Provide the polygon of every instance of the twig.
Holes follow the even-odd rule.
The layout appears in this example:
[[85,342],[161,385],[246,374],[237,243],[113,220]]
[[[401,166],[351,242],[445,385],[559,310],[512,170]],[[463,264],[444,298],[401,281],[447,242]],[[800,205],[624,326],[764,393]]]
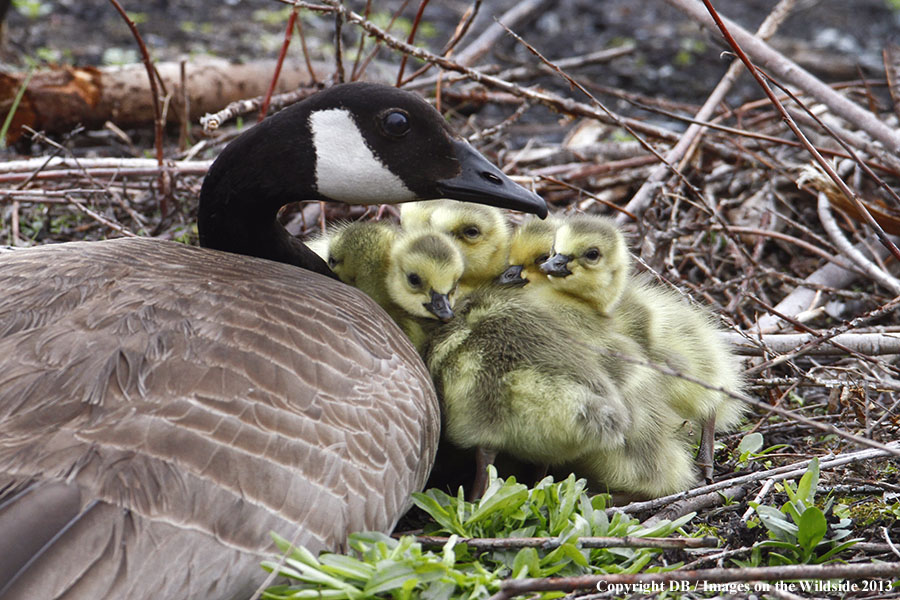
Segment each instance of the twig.
[[[430,0],[421,0],[417,11],[409,34],[406,41],[407,44],[413,44],[420,23],[425,10]],[[404,54],[401,59],[396,81],[396,86],[399,87],[403,81],[403,76],[408,59],[408,55]]]
[[274,71],[269,87],[260,107],[257,122],[261,122],[266,117],[271,99],[277,84],[285,58],[291,42],[295,25],[299,10],[297,7],[293,7],[288,19],[283,41],[276,63]]
[[[129,27],[138,45],[148,76],[154,111],[154,123],[156,156],[159,166],[162,167],[164,158],[163,142],[164,126],[158,86],[158,77],[148,50],[141,37],[136,25],[117,0],[109,0]],[[167,198],[171,195],[165,172],[161,170],[159,176],[159,183],[162,200],[160,206],[161,212],[164,217],[168,214],[168,205]]]
[[[803,281],[808,287],[800,286],[796,288],[778,303],[775,308],[779,313],[787,315],[794,315],[808,307],[819,286],[825,286],[835,288],[844,288],[849,286],[856,278],[855,270],[851,270],[848,266],[829,263],[821,267]],[[765,314],[758,319],[756,327],[760,331],[766,332],[774,330],[782,319],[772,314]],[[883,258],[889,254],[887,249],[879,244],[872,247],[860,243],[853,246],[858,250],[871,253],[874,257]]]
[[553,0],[525,0],[514,3],[510,9],[500,16],[465,48],[456,53],[455,59],[461,66],[472,66],[495,46],[505,34],[504,27],[515,27],[538,12],[546,10]]
[[[673,165],[681,160],[699,137],[705,133],[705,127],[695,124],[691,124],[675,146],[666,153],[665,162],[657,166],[626,206],[629,211],[639,214],[649,205],[652,195],[669,172],[668,165]],[[736,60],[731,63],[726,73],[694,117],[698,121],[705,121],[709,119],[731,89],[741,70],[741,62]],[[758,29],[757,34],[761,39],[766,39],[774,33],[796,4],[796,0],[781,0],[777,6],[773,9]],[[621,214],[615,218],[620,225],[626,221],[625,215]]]
[[[900,154],[900,132],[890,128],[887,124],[843,95],[836,92],[808,72],[732,21],[725,19],[721,20],[740,46],[748,52],[758,64],[783,79],[803,90],[827,106],[836,114],[884,144],[889,153]],[[671,5],[686,14],[705,27],[715,31],[717,27],[707,10],[696,0],[665,0]]]
[[[812,459],[757,472],[730,478],[683,492],[646,501],[633,502],[624,506],[607,509],[607,513],[619,512],[634,513],[655,510],[672,502],[701,495],[739,485],[770,478],[776,481],[799,478],[805,473]],[[900,451],[900,442],[892,442],[887,444],[888,450],[867,449],[836,455],[830,458],[820,458],[820,470],[825,470],[848,464],[889,456]]]
[[[664,549],[679,548],[714,548],[718,546],[718,541],[715,537],[692,538],[669,538],[625,536],[621,537],[577,537],[576,546],[583,548],[660,548]],[[503,549],[534,548],[545,550],[551,550],[560,547],[562,544],[559,538],[511,537],[513,538],[459,538],[458,543],[467,545],[479,551],[483,551]],[[427,547],[443,547],[451,539],[446,537],[430,536],[416,536],[416,541]]]
[[[767,479],[760,490],[754,498],[752,503],[761,503],[763,499],[769,492],[775,483],[775,479]],[[753,506],[749,506],[741,518],[741,522],[746,522],[750,517],[754,511]]]
[[[468,32],[478,13],[483,0],[474,0],[473,4],[466,10],[460,21],[457,25],[452,36],[441,50],[440,54],[449,58],[452,54],[458,44]],[[435,66],[431,63],[427,63],[418,69],[400,84],[406,86]],[[425,87],[434,83],[425,84]]]
[[296,21],[296,28],[299,35],[304,59],[312,86],[317,86],[319,82],[318,77],[313,66],[308,48],[302,23],[302,19],[298,18]]
[[847,240],[831,213],[831,206],[827,194],[821,191],[817,195],[817,208],[820,221],[832,242],[843,252],[846,257],[878,283],[886,288],[896,295],[900,295],[900,281],[878,267],[868,259]]
[[[853,332],[836,335],[830,339],[835,345],[820,345],[808,348],[804,355],[830,355],[847,354],[846,348],[856,352],[871,356],[880,355],[900,354],[900,334],[882,333],[866,333]],[[790,352],[803,345],[817,342],[819,338],[816,333],[776,334],[767,334],[763,335],[729,332],[724,332],[720,335],[731,345],[738,354],[746,356],[759,356],[769,353],[783,353]]]
[[[412,46],[392,36],[354,12],[347,9],[336,0],[322,0],[329,6],[328,10],[342,13],[347,21],[358,25],[369,34],[395,50],[406,53],[427,62],[431,62],[444,69],[461,73],[473,81],[483,84],[548,107],[556,111],[572,115],[596,119],[602,122],[620,125],[625,124],[633,130],[652,137],[673,142],[677,141],[677,134],[635,119],[618,116],[612,118],[605,112],[589,105],[571,100],[543,90],[524,88],[506,81],[500,78],[463,65],[418,47]],[[322,11],[321,5],[311,4],[302,0],[277,0],[283,3]]]
[[[850,323],[834,328],[826,332],[815,332],[798,320],[787,315],[778,314],[775,308],[770,306],[759,298],[750,294],[751,299],[768,311],[787,321],[803,331],[816,334],[815,338],[787,353],[761,364],[757,365],[746,371],[747,374],[758,372],[789,360],[806,354],[817,346],[826,342],[847,353],[868,362],[879,364],[876,359],[856,351],[832,340],[837,334],[855,328]],[[879,314],[886,314],[896,309],[900,304],[900,295],[898,297],[874,311]],[[851,322],[862,323],[864,318],[869,319],[873,313],[869,313],[869,316],[858,317]],[[881,365],[890,370],[897,370],[892,365]]]
[[[879,224],[875,220],[855,193],[846,184],[810,142],[794,121],[767,83],[767,77],[754,65],[735,39],[709,0],[702,0],[725,39],[738,55],[771,102],[781,115],[784,121],[816,161],[864,218],[867,224],[875,231],[883,245],[900,261],[900,251],[887,236]],[[900,139],[895,147],[900,152]]]
[[335,64],[334,83],[341,83],[346,82],[343,62],[343,46],[342,33],[344,17],[341,11],[335,11],[334,18],[334,40]]

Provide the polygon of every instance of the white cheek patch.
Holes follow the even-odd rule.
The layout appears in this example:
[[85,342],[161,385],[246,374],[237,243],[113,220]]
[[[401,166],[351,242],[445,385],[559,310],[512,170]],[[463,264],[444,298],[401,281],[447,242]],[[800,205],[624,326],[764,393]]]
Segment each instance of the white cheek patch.
[[316,156],[316,185],[319,193],[332,200],[355,204],[397,203],[417,199],[416,195],[405,186],[402,180],[393,173],[376,157],[368,146],[349,112],[343,109],[330,109],[312,112],[309,120]]

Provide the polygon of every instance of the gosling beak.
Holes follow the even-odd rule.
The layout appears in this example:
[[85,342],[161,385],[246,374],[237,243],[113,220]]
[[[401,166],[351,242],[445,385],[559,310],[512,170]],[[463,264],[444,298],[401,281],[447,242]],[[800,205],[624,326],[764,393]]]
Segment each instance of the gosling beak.
[[453,144],[454,151],[460,164],[460,171],[456,176],[438,181],[437,186],[440,193],[447,198],[471,202],[536,214],[542,219],[548,215],[547,205],[541,197],[514,182],[476,150],[466,140],[455,140]]
[[522,287],[529,283],[528,279],[522,276],[524,269],[523,265],[512,265],[497,277],[495,284],[506,287]]
[[568,263],[572,260],[570,256],[559,254],[555,254],[539,266],[542,272],[550,276],[557,277],[565,277],[572,274],[568,267]]
[[454,316],[449,300],[448,295],[438,293],[432,290],[431,297],[431,301],[423,304],[426,309],[437,317],[440,321],[447,322]]

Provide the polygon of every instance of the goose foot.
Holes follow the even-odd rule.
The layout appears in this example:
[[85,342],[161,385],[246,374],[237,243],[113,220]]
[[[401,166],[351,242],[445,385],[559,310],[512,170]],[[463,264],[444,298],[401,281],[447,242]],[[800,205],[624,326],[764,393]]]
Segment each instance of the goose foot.
[[488,476],[487,467],[493,464],[498,452],[479,447],[476,450],[476,475],[468,499],[471,502],[479,500],[483,495],[486,490],[488,482]]
[[712,483],[713,478],[714,456],[715,422],[715,415],[711,415],[703,424],[702,428],[698,453],[696,459],[696,464],[700,467],[702,475],[707,483]]

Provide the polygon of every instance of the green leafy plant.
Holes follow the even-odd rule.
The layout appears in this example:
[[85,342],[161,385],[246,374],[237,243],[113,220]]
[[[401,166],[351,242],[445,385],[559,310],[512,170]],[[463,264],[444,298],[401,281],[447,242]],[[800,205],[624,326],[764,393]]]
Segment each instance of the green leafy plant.
[[51,13],[53,9],[52,3],[44,2],[40,0],[13,0],[12,5],[18,12],[27,18],[32,20],[40,18]]
[[737,455],[736,459],[739,465],[744,465],[752,459],[760,459],[773,452],[787,446],[783,444],[776,445],[763,449],[764,440],[763,435],[757,432],[753,432],[743,437],[736,450],[735,454]]
[[377,595],[402,600],[413,598],[444,599],[453,595],[457,598],[485,598],[498,589],[501,579],[498,573],[486,570],[474,561],[460,562],[455,551],[455,538],[450,540],[440,552],[427,551],[411,536],[405,536],[397,540],[376,532],[351,534],[349,544],[359,557],[326,553],[317,558],[304,548],[291,547],[285,539],[275,536],[276,543],[282,551],[288,554],[282,565],[268,561],[262,566],[301,583],[290,586],[286,585],[269,587],[262,597],[270,599],[297,598],[353,599],[370,598]]
[[[436,521],[425,529],[428,534],[447,534],[450,540],[438,551],[426,550],[415,538],[408,536],[395,540],[378,533],[352,534],[349,544],[357,556],[326,554],[315,557],[305,549],[291,548],[285,540],[276,537],[276,542],[287,555],[283,565],[268,561],[264,566],[294,580],[297,584],[269,588],[263,598],[316,598],[353,599],[379,595],[391,598],[487,598],[498,589],[504,578],[563,576],[591,573],[629,573],[660,571],[663,567],[647,565],[661,551],[650,548],[581,548],[577,539],[587,536],[665,536],[677,531],[694,516],[690,514],[673,521],[662,521],[651,527],[643,527],[637,520],[618,513],[608,516],[606,512],[607,495],[587,496],[585,482],[573,476],[556,483],[548,477],[530,489],[511,478],[502,480],[491,470],[488,490],[477,503],[466,502],[461,492],[455,497],[434,489],[414,496],[414,502]],[[546,550],[528,548],[481,551],[459,541],[459,537],[554,537],[554,548]],[[560,597],[559,593],[547,592],[539,598]]]
[[779,509],[756,502],[749,502],[757,513],[760,522],[768,531],[769,539],[755,546],[750,563],[735,561],[744,566],[758,565],[762,560],[763,550],[769,550],[766,554],[769,565],[781,565],[805,563],[820,564],[836,560],[836,555],[854,545],[860,539],[844,540],[851,534],[849,518],[839,518],[838,523],[831,525],[832,536],[826,538],[829,526],[825,515],[831,507],[833,500],[827,498],[824,510],[814,504],[816,488],[819,478],[819,462],[814,458],[795,488],[789,481],[784,481],[784,490],[790,500]]

